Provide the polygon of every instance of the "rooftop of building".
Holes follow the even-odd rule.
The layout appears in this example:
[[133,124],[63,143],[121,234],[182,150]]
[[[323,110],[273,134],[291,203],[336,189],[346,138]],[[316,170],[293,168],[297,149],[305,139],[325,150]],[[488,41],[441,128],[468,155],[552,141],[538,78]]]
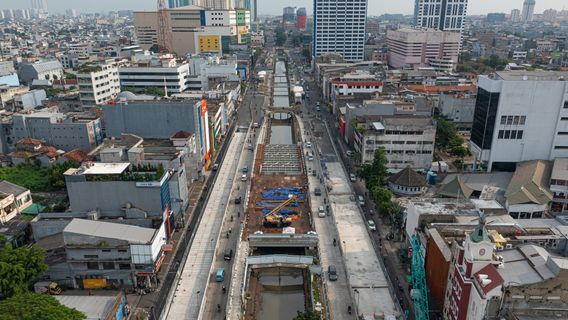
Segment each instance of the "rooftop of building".
[[499,71],[494,74],[487,76],[491,79],[495,80],[514,81],[568,81],[568,72],[564,71]]
[[100,319],[106,318],[113,309],[117,296],[104,296],[100,295],[94,296],[80,296],[60,295],[58,296],[54,296],[61,304],[67,307],[75,309],[85,314],[87,320]]
[[393,175],[388,178],[389,182],[396,185],[410,187],[422,187],[426,185],[426,182],[424,176],[420,174],[415,171],[409,166],[408,167]]
[[425,198],[421,199],[414,199],[409,201],[419,215],[454,215],[456,216],[461,215],[478,217],[478,213],[475,207],[470,201],[465,199],[458,201],[451,199],[430,198],[428,199]]
[[525,245],[509,250],[505,250],[498,253],[503,259],[503,266],[497,269],[499,273],[503,278],[506,286],[514,286],[531,284],[540,282],[558,276],[560,271],[568,269],[568,259],[555,256],[551,254],[544,248],[534,245]]
[[81,219],[73,219],[65,228],[63,232],[66,233],[72,233],[95,237],[123,240],[127,241],[132,244],[148,244],[152,242],[156,230],[147,228],[123,224],[106,222]]
[[538,204],[545,204],[552,200],[552,193],[548,187],[550,180],[552,165],[547,161],[538,160],[520,163],[517,167],[505,194],[505,197],[509,205],[520,204],[527,204],[531,203]]
[[111,175],[120,174],[124,172],[129,168],[130,164],[129,162],[123,163],[106,163],[95,162],[84,165],[80,168],[76,169],[72,168],[65,172],[66,175],[105,175],[109,174]]
[[4,181],[0,181],[0,192],[6,194],[12,194],[17,197],[18,196],[30,190],[28,189],[15,184],[8,181],[2,180]]
[[364,115],[360,116],[356,116],[357,121],[368,123],[368,130],[380,130],[389,129],[389,127],[401,126],[412,127],[422,127],[434,126],[435,122],[431,117],[419,115],[382,115],[378,116],[374,115]]

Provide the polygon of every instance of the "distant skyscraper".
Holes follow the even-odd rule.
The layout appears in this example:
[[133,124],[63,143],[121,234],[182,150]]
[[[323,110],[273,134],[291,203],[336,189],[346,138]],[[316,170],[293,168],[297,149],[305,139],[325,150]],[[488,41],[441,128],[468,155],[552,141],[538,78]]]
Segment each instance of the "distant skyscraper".
[[45,13],[49,12],[48,11],[48,7],[47,0],[31,0],[31,5],[32,9],[34,9],[42,11]]
[[467,11],[468,0],[415,0],[415,10],[414,17],[416,26],[428,28],[433,28],[446,31],[456,31],[461,32],[465,22]]
[[314,0],[314,33],[313,56],[317,57],[327,53],[334,53],[341,54],[346,61],[362,61],[364,57],[365,31],[367,12],[367,0]]
[[306,10],[305,8],[298,8],[297,12],[296,13],[296,28],[301,29],[303,29],[302,30],[306,28],[307,15]]
[[191,5],[190,0],[168,0],[168,7],[170,8],[174,8],[186,6]]
[[519,22],[520,20],[521,11],[518,9],[513,9],[511,12],[511,21],[514,22]]
[[214,9],[232,9],[238,6],[240,1],[238,0],[236,4],[233,0],[194,0],[193,4],[207,8]]
[[296,19],[295,7],[285,7],[283,10],[283,22],[286,23],[294,23]]
[[536,1],[534,0],[525,0],[523,4],[522,15],[521,17],[523,22],[529,22],[533,21],[534,8],[535,8]]

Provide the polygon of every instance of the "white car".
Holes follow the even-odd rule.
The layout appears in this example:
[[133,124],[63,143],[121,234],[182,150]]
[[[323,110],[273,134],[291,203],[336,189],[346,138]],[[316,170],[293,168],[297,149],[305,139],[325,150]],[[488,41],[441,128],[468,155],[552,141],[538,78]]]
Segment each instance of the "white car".
[[306,142],[305,146],[307,147],[305,148],[311,148],[312,147],[311,142]]
[[351,173],[350,174],[350,181],[355,182],[356,181],[356,177],[355,174]]
[[248,178],[246,174],[243,174],[241,177],[241,181],[247,181]]
[[320,218],[324,218],[326,215],[326,214],[325,210],[323,206],[319,206],[318,211],[318,215]]
[[367,222],[369,230],[374,231],[376,231],[376,226],[374,221],[372,220],[368,220]]

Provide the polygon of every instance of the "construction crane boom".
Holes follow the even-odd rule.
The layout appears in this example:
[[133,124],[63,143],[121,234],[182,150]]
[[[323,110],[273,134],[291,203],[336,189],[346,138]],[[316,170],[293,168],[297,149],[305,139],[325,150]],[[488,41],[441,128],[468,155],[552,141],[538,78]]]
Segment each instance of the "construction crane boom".
[[279,205],[277,206],[264,217],[264,226],[280,227],[284,227],[289,225],[292,223],[292,219],[289,217],[285,217],[278,212],[284,208],[290,203],[297,199],[297,195],[290,195],[288,199]]
[[412,263],[411,267],[412,273],[412,288],[411,297],[412,295],[414,314],[415,320],[429,320],[428,297],[428,293],[425,276],[424,262],[423,260],[420,240],[416,234],[411,236],[412,256]]
[[160,53],[172,53],[172,45],[171,32],[169,24],[169,14],[166,7],[165,0],[157,0],[158,27],[158,33],[157,37]]
[[296,195],[291,195],[288,200],[284,201],[284,202],[277,206],[265,216],[282,216],[277,212],[280,210],[284,208],[289,204],[298,198],[297,197]]

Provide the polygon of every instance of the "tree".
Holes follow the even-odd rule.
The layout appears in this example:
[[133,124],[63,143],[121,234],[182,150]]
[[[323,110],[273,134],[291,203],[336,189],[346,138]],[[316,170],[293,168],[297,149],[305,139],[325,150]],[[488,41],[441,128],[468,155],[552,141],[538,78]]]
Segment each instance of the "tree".
[[297,315],[292,319],[294,320],[320,320],[321,318],[321,316],[319,312],[312,310],[308,310],[304,312],[297,311]]
[[15,296],[0,302],[0,313],[5,320],[81,320],[86,318],[85,314],[75,309],[69,308],[61,304],[52,296],[45,294],[39,294],[28,292],[16,295]]
[[372,190],[376,186],[382,186],[384,180],[387,176],[388,172],[387,168],[388,160],[386,156],[386,151],[382,148],[380,148],[375,151],[374,158],[372,163],[363,165],[358,171],[358,174],[365,182],[367,189]]
[[379,213],[386,214],[390,213],[391,204],[392,192],[386,188],[380,186],[376,186],[371,189],[371,195]]
[[18,293],[22,293],[26,292],[28,284],[37,277],[39,273],[47,270],[47,265],[44,261],[45,257],[45,251],[37,246],[22,247],[14,249],[10,244],[8,244],[0,250],[0,299],[6,299]]
[[160,46],[157,44],[155,44],[153,45],[149,48],[150,53],[151,52],[157,53],[160,52]]

